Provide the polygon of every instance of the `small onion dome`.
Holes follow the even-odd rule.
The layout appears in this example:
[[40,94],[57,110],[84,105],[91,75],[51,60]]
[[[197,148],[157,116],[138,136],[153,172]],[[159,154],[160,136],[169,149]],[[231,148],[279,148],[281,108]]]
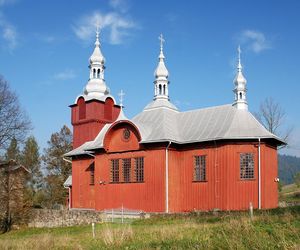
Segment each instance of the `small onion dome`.
[[241,71],[237,73],[236,77],[235,77],[233,82],[235,82],[233,83],[237,85],[240,84],[246,84],[247,82],[247,81],[243,75],[243,74]]
[[103,64],[105,63],[105,59],[101,51],[100,46],[99,38],[99,34],[97,33],[95,45],[95,49],[94,49],[93,53],[90,58],[90,64]]
[[164,60],[165,59],[162,49],[161,49],[159,57],[159,62],[157,67],[154,73],[154,76],[158,78],[159,77],[164,77],[168,78],[169,73],[165,65]]

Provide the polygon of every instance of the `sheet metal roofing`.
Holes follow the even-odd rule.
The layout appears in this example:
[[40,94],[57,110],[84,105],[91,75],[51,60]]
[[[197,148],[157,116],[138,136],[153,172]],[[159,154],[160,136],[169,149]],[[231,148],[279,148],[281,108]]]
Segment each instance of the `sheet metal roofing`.
[[64,187],[68,187],[72,186],[72,176],[71,175],[69,176],[68,177],[66,180],[63,185]]
[[[279,138],[270,132],[260,123],[256,119],[248,110],[240,110],[229,104],[228,105],[218,106],[182,112],[173,109],[162,107],[148,108],[148,106],[139,114],[130,120],[138,128],[142,138],[141,143],[148,143],[170,141],[180,144],[185,144],[189,143],[228,139],[244,139],[269,138],[277,140],[281,144],[285,143]],[[66,154],[65,156],[71,156],[85,153],[87,151],[99,148],[103,148],[103,141],[106,133],[113,124],[106,124],[95,139],[94,141],[88,142]]]

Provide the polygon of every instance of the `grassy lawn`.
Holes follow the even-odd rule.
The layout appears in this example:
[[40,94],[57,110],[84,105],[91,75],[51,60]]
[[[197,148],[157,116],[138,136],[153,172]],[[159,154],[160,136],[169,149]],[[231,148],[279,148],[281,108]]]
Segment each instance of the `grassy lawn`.
[[279,194],[279,201],[292,202],[296,203],[295,202],[300,204],[300,188],[295,185],[297,184],[291,184],[282,187],[282,191]]
[[204,214],[173,215],[157,216],[143,220],[137,220],[129,224],[96,224],[96,238],[92,238],[91,226],[82,226],[47,229],[30,229],[26,228],[9,232],[0,236],[0,249],[300,249],[300,206],[297,207],[275,209],[268,211],[255,211],[253,220],[251,221],[247,213],[235,212],[234,213]]

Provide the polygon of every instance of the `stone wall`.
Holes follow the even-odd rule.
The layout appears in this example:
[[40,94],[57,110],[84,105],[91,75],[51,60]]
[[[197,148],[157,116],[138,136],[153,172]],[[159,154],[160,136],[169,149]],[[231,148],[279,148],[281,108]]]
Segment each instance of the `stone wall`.
[[31,222],[27,225],[30,227],[54,227],[69,226],[89,224],[93,222],[101,222],[103,219],[103,213],[92,210],[61,210],[39,209],[34,209],[32,212],[32,217]]

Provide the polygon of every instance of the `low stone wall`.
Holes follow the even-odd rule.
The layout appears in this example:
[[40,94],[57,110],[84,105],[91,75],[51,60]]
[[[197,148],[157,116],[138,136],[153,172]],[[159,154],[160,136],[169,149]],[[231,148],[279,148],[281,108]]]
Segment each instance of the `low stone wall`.
[[45,227],[54,227],[69,226],[89,224],[103,221],[103,213],[92,210],[61,210],[41,209],[34,209],[32,212],[32,217],[31,222],[27,225],[30,227],[38,227],[36,228]]

